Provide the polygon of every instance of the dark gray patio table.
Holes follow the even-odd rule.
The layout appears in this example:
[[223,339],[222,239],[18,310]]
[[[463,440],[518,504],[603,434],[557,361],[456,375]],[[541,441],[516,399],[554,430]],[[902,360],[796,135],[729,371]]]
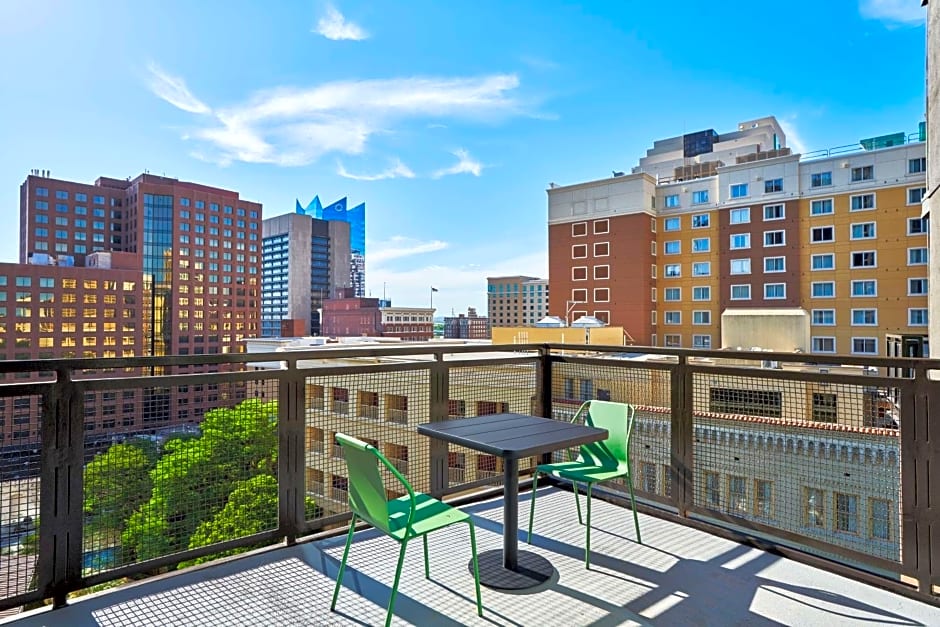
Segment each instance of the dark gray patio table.
[[537,554],[518,550],[518,460],[582,444],[604,440],[608,435],[607,430],[534,416],[510,413],[503,413],[476,417],[421,424],[416,427],[420,434],[504,458],[504,506],[503,549],[482,552],[478,557],[481,584],[497,589],[518,590],[534,587],[549,579],[555,571],[549,561]]

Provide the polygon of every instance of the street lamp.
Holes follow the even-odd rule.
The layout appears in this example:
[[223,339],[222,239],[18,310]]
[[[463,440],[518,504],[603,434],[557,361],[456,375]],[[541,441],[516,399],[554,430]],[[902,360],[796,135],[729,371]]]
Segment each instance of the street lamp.
[[580,304],[584,304],[584,301],[567,300],[566,303],[567,308],[565,314],[565,326],[567,327],[569,326],[568,319],[570,313],[575,306]]

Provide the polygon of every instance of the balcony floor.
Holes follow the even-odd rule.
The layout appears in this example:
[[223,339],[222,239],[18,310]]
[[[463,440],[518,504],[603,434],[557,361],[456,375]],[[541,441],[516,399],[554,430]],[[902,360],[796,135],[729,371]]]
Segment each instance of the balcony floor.
[[[547,557],[558,571],[555,577],[536,591],[510,594],[483,588],[484,618],[476,617],[471,576],[467,569],[470,549],[467,526],[461,525],[430,535],[431,580],[424,580],[420,541],[409,544],[397,602],[395,624],[438,625],[840,625],[940,625],[939,608],[677,524],[640,514],[644,545],[635,544],[630,511],[598,499],[593,502],[592,570],[583,568],[584,528],[578,525],[571,493],[550,487],[539,494],[533,550]],[[369,529],[356,535],[335,614],[328,609],[344,539],[340,537],[271,550],[84,597],[57,611],[39,610],[0,622],[23,627],[60,624],[73,626],[168,625],[382,625],[397,556],[397,544]],[[464,508],[474,515],[480,551],[501,547],[502,499],[495,499]],[[528,492],[521,495],[520,527],[528,522]]]

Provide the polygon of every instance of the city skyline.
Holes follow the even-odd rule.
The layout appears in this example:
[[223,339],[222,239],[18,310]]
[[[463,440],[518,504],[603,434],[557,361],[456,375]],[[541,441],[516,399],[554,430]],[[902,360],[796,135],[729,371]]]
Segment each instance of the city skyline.
[[[0,7],[0,67],[18,96],[8,100],[0,128],[12,149],[0,154],[0,184],[9,221],[15,218],[18,185],[32,168],[50,169],[54,178],[91,182],[100,174],[121,178],[144,171],[241,191],[245,198],[263,203],[268,217],[291,212],[296,198],[315,190],[325,198],[354,197],[370,205],[366,296],[387,295],[397,305],[426,306],[433,284],[438,317],[473,306],[486,312],[486,277],[525,274],[547,278],[546,189],[550,182],[565,184],[600,178],[634,167],[654,138],[706,128],[726,128],[743,119],[777,114],[795,152],[849,143],[884,133],[915,130],[923,111],[923,10],[914,3],[877,1],[750,7],[746,22],[771,25],[750,40],[722,35],[744,19],[733,7],[675,6],[682,20],[666,20],[652,8],[596,7],[585,9],[530,3],[505,7],[494,2],[444,8],[421,2],[389,12],[367,3],[296,3],[259,7],[247,2],[193,6],[172,1],[156,7],[100,2],[92,10],[80,3],[36,3],[13,0]],[[15,261],[16,232],[10,229],[2,261]],[[787,45],[785,33],[797,31],[814,46]],[[769,56],[775,42],[788,54]],[[148,28],[115,28],[125,24],[146,24]],[[232,40],[232,31],[252,34]]]

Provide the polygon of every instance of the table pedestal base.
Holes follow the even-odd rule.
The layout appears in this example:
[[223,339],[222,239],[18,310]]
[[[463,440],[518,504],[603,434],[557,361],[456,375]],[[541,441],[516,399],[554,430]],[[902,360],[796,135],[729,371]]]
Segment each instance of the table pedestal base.
[[[538,586],[551,578],[555,571],[550,562],[540,555],[527,551],[518,551],[517,570],[513,571],[505,568],[503,564],[503,550],[496,549],[483,552],[478,554],[478,560],[480,579],[481,584],[490,588],[506,590],[522,590]],[[472,559],[467,566],[472,576],[473,570],[473,564]]]

